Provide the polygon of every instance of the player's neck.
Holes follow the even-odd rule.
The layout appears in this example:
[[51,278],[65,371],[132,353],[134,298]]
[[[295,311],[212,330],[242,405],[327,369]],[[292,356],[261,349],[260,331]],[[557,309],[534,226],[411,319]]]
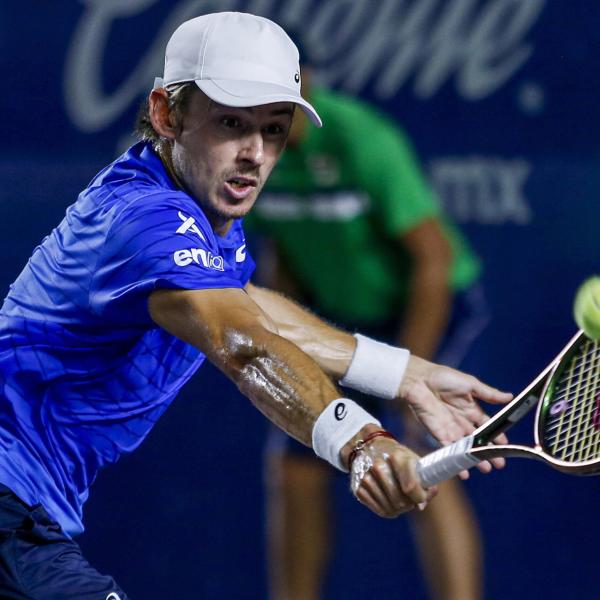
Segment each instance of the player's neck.
[[233,219],[228,218],[228,219],[205,210],[205,215],[211,226],[216,235],[220,237],[226,236],[230,228],[233,223]]
[[162,143],[158,150],[158,154],[168,175],[175,185],[181,189],[187,192],[187,191],[181,180],[177,175],[173,163],[171,151],[171,146]]

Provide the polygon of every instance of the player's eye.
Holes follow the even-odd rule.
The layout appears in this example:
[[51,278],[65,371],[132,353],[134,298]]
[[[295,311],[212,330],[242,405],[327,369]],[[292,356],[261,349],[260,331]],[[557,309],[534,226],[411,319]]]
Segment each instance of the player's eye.
[[232,129],[237,128],[241,126],[241,122],[239,118],[231,116],[225,116],[221,118],[221,124],[225,127],[229,129]]
[[275,136],[282,135],[285,131],[285,129],[281,124],[277,123],[273,123],[268,125],[264,128],[264,133],[267,135],[271,136]]

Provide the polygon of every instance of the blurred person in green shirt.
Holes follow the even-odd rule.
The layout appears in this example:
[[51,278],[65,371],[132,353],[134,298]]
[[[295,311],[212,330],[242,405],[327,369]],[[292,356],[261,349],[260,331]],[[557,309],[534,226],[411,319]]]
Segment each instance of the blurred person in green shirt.
[[[409,140],[395,123],[361,101],[310,85],[311,68],[303,69],[303,92],[316,107],[324,122],[323,129],[309,127],[301,111],[296,112],[287,148],[246,223],[261,241],[264,283],[314,308],[316,312],[348,330],[360,330],[380,340],[404,346],[420,356],[457,367],[488,319],[478,279],[482,265],[458,231],[446,220],[423,175]],[[332,550],[331,486],[334,470],[314,457],[305,447],[272,431],[267,460],[268,520],[270,584],[273,600],[318,600]],[[482,544],[476,518],[460,483],[455,479],[440,486],[439,498],[422,513],[412,515],[416,544],[432,597],[436,600],[479,600],[482,596]],[[388,417],[401,426],[405,443],[423,454],[431,449],[430,442],[409,412]]]

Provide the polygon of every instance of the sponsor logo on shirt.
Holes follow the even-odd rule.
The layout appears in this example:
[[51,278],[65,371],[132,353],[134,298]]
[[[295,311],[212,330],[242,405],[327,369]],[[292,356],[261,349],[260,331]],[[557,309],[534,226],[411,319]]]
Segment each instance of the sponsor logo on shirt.
[[244,262],[246,255],[245,248],[246,250],[246,244],[244,244],[236,250],[236,262],[241,263],[239,262]]
[[189,230],[197,235],[204,241],[206,241],[205,237],[195,223],[195,218],[186,216],[180,211],[178,211],[178,217],[184,222],[176,231],[177,234],[185,234]]
[[224,260],[222,256],[215,255],[211,252],[207,250],[199,248],[191,248],[189,249],[178,250],[174,252],[173,257],[175,264],[179,266],[184,267],[194,263],[198,265],[220,271],[224,271]]
[[107,595],[106,600],[121,600],[120,596],[116,593],[112,592]]

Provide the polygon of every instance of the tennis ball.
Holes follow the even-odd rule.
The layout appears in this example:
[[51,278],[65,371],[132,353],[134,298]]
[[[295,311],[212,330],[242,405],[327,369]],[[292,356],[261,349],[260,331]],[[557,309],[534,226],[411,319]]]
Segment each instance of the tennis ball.
[[579,288],[576,294],[573,311],[575,320],[577,324],[591,340],[600,340],[600,276],[593,276],[586,280]]

